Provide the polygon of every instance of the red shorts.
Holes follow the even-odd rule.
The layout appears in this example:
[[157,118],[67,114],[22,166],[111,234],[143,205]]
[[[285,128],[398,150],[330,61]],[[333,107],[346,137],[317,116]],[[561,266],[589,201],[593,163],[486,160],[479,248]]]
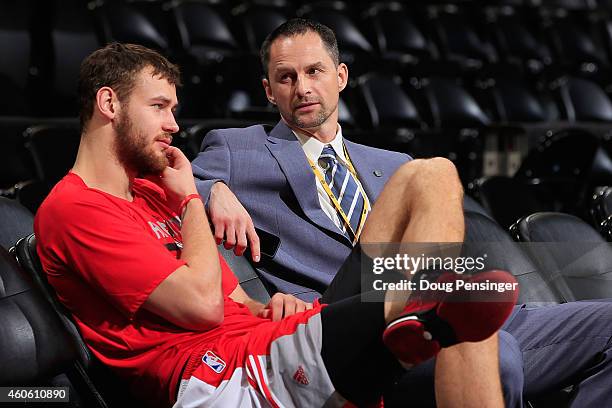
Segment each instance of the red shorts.
[[321,312],[322,306],[318,305],[311,310],[296,314],[277,322],[265,321],[247,332],[239,335],[223,335],[215,342],[204,346],[201,353],[190,360],[182,377],[175,407],[304,407],[343,406],[345,402],[335,391],[321,357],[322,335]]

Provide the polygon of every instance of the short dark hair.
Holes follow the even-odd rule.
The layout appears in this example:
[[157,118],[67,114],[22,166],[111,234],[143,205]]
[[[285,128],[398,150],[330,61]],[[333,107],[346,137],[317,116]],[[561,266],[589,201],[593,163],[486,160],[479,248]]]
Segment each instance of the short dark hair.
[[336,37],[332,29],[320,23],[310,20],[295,18],[289,20],[282,24],[266,37],[261,47],[260,53],[260,57],[264,74],[267,79],[268,75],[268,68],[270,53],[270,49],[273,42],[277,39],[283,37],[293,37],[298,35],[302,35],[308,32],[313,32],[319,35],[325,47],[337,66],[339,63],[339,51]]
[[95,51],[84,59],[80,67],[78,86],[78,94],[80,106],[80,120],[83,128],[91,118],[93,113],[93,107],[95,96],[99,89],[105,86],[111,87],[116,93],[121,102],[128,100],[129,96],[135,85],[135,79],[138,73],[146,67],[151,67],[153,76],[159,76],[175,86],[181,86],[179,68],[170,62],[163,56],[155,51],[140,45],[131,44],[111,43],[102,48]]

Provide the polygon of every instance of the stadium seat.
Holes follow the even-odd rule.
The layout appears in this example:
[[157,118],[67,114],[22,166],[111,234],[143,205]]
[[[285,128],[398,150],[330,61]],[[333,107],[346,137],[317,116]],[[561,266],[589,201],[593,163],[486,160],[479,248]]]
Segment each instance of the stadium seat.
[[605,48],[602,40],[597,31],[597,24],[589,20],[588,15],[568,12],[568,8],[564,9],[555,9],[548,13],[545,19],[550,26],[549,31],[552,43],[561,62],[565,64],[569,69],[591,72],[601,70],[610,66],[609,61],[605,53]]
[[534,1],[534,4],[541,4],[546,7],[556,8],[560,9],[569,10],[577,10],[575,11],[591,9],[593,4],[594,3],[587,0],[545,0],[540,3]]
[[443,135],[442,140],[451,140],[449,147],[452,154],[450,158],[456,161],[462,180],[466,183],[482,175],[483,168],[482,163],[485,133],[492,121],[472,95],[456,79],[433,76],[424,80],[423,90],[428,103],[432,118],[432,126]]
[[[255,116],[259,113],[263,116],[267,115],[268,102],[263,95],[260,78],[261,69],[258,56],[242,49],[235,36],[238,30],[230,26],[226,21],[222,3],[216,4],[199,1],[187,0],[168,3],[172,25],[178,33],[181,59],[178,61],[184,71],[183,75],[185,86],[179,93],[181,117],[202,118],[234,117]],[[240,19],[236,18],[228,21],[237,23]]]
[[492,46],[475,28],[471,23],[465,12],[454,5],[446,5],[431,8],[430,13],[432,17],[430,22],[436,35],[442,59],[459,63],[462,68],[469,69],[473,69],[480,68],[489,63],[493,63],[497,61],[497,55],[495,50]]
[[507,229],[520,218],[539,211],[548,211],[553,209],[553,203],[546,200],[547,196],[541,197],[537,196],[533,187],[528,184],[509,177],[501,176],[492,176],[478,179],[472,182],[469,187],[471,193],[475,195],[485,208],[502,227]]
[[[57,7],[56,15],[52,22],[52,26],[50,30],[51,48],[52,53],[49,76],[51,77],[50,86],[54,103],[50,104],[46,103],[38,108],[42,116],[65,116],[74,117],[78,116],[77,83],[80,66],[83,59],[99,47],[100,43],[93,28],[93,17],[85,3],[77,0],[62,2],[62,7]],[[39,98],[45,100],[50,97],[38,91]]]
[[491,76],[493,82],[491,87],[489,88],[491,105],[495,106],[498,120],[503,124],[510,125],[518,125],[523,126],[531,124],[540,124],[552,122],[558,120],[560,114],[552,96],[546,91],[532,86],[519,76],[506,74]]
[[454,128],[485,127],[491,124],[491,120],[485,113],[474,98],[456,79],[437,77],[432,77],[427,79],[425,90],[430,107],[433,115],[434,125],[437,128]]
[[320,22],[331,28],[335,32],[337,39],[340,52],[340,60],[348,65],[351,69],[353,76],[362,74],[369,71],[376,66],[376,57],[373,47],[347,12],[348,5],[339,1],[333,1],[330,6],[325,2],[315,4],[305,5],[298,11],[298,15]]
[[424,124],[415,104],[402,88],[400,78],[375,74],[371,74],[360,77],[358,81],[361,92],[367,106],[370,119],[370,124],[373,129],[391,129],[399,127],[417,129],[421,129]]
[[[213,119],[209,120],[203,120],[192,126],[186,128],[179,133],[175,140],[182,140],[183,145],[180,148],[185,152],[187,157],[194,158],[199,152],[204,138],[208,132],[215,129],[228,128],[238,128],[247,127],[253,125],[259,124],[262,122],[246,119]],[[271,129],[278,120],[267,122],[268,129]]]
[[240,285],[249,297],[263,304],[267,304],[270,299],[270,294],[259,277],[254,267],[252,266],[247,258],[250,255],[248,251],[244,256],[237,256],[232,252],[234,251],[225,249],[221,243],[218,247],[220,252],[223,256],[227,263],[238,279]]
[[80,140],[80,131],[77,123],[68,123],[59,125],[47,125],[33,126],[27,129],[24,133],[26,146],[30,153],[36,169],[38,179],[54,183],[60,180],[72,166],[75,160]]
[[162,7],[160,2],[134,1],[130,2],[111,1],[97,4],[93,11],[102,36],[100,43],[106,44],[113,41],[140,44],[156,50],[165,55],[169,55],[171,50],[168,28],[163,19],[157,16],[161,11],[157,9]]
[[606,178],[605,163],[609,159],[601,147],[598,138],[588,131],[577,129],[566,129],[552,134],[536,148],[531,150],[522,163],[514,177],[521,182],[532,184],[539,194],[546,196],[554,202],[554,210],[575,214],[582,216],[588,214],[588,201],[594,187],[601,184],[601,180]]
[[511,227],[511,233],[517,241],[529,243],[530,255],[539,268],[563,295],[567,301],[573,300],[602,299],[612,297],[612,249],[602,236],[592,227],[582,220],[574,216],[567,214],[550,212],[534,213],[522,219]]
[[375,44],[382,58],[389,61],[395,61],[401,65],[408,64],[416,64],[434,59],[439,55],[435,45],[425,35],[411,15],[400,3],[375,3],[366,12],[365,29],[369,35],[373,44]]
[[20,203],[34,214],[54,184],[62,178],[74,164],[80,140],[80,130],[75,120],[70,120],[65,123],[31,126],[24,133],[25,145],[30,154],[35,170],[36,176],[34,180],[20,185],[16,190],[16,196]]
[[543,33],[534,30],[530,24],[530,16],[526,13],[520,13],[513,7],[498,7],[489,9],[487,27],[490,31],[492,37],[499,52],[500,59],[507,62],[516,64],[525,68],[532,73],[538,73],[553,62],[553,56],[549,46],[546,43]]
[[237,17],[242,21],[242,28],[244,32],[245,41],[250,52],[257,55],[264,40],[273,30],[287,20],[287,16],[282,13],[278,8],[270,7],[250,7]]
[[221,62],[224,58],[233,57],[240,48],[228,26],[218,11],[204,2],[187,0],[174,3],[169,10],[178,31],[183,51],[195,57],[201,65]]
[[451,157],[456,147],[452,136],[437,132],[427,131],[425,122],[421,112],[422,106],[417,106],[414,97],[406,92],[400,77],[374,73],[362,76],[358,80],[358,94],[351,99],[353,103],[360,101],[357,105],[358,119],[363,129],[360,142],[369,145],[407,153],[418,158],[437,156]]
[[30,124],[28,118],[16,118],[13,120],[10,118],[0,119],[0,137],[2,140],[2,149],[3,157],[0,163],[0,190],[2,190],[2,195],[13,197],[16,186],[35,177],[35,170],[28,151],[25,147],[25,143],[23,133]]
[[44,306],[45,314],[52,315],[61,322],[60,324],[63,328],[63,339],[69,338],[74,348],[72,356],[78,368],[78,372],[86,381],[91,398],[95,398],[98,406],[136,406],[140,405],[131,395],[124,384],[105,366],[97,360],[85,344],[75,324],[69,311],[60,303],[52,286],[47,282],[46,275],[42,269],[36,250],[36,237],[32,234],[17,242],[15,253],[21,267],[26,271],[37,290],[41,292],[48,303]]
[[565,300],[548,281],[547,276],[542,274],[538,266],[523,250],[522,246],[514,242],[509,234],[498,224],[490,218],[476,212],[466,211],[465,216],[466,224],[465,255],[477,257],[486,255],[485,264],[485,269],[500,269],[509,271],[517,278],[520,288],[518,303],[544,304],[549,303],[559,303]]
[[29,29],[31,21],[29,3],[18,0],[9,0],[0,3],[0,47],[2,54],[0,61],[0,78],[3,88],[3,97],[0,101],[0,115],[24,115],[29,114],[28,85],[30,78],[30,73],[35,71],[30,70],[31,40]]
[[560,89],[561,97],[565,111],[566,119],[571,122],[612,122],[612,103],[602,88],[595,82],[585,79],[574,77],[568,77],[562,84]]
[[0,362],[2,369],[0,375],[0,386],[68,386],[69,401],[61,406],[107,408],[106,402],[100,397],[80,363],[78,348],[68,330],[35,284],[4,248],[0,248]]
[[268,101],[262,83],[263,75],[263,71],[258,57],[252,57],[242,63],[242,69],[251,73],[248,75],[242,75],[235,78],[229,78],[221,88],[220,91],[218,104],[224,110],[223,117],[241,119],[248,119],[261,122],[276,121],[279,117],[277,108]]
[[0,197],[0,246],[7,250],[14,246],[18,240],[32,233],[33,231],[33,214],[15,200],[3,197]]

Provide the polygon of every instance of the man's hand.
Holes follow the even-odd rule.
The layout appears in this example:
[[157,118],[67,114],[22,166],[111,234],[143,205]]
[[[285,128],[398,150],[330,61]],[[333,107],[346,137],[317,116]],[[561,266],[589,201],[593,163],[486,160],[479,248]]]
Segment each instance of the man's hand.
[[260,259],[260,242],[250,215],[227,186],[221,182],[216,182],[211,189],[208,205],[209,217],[214,227],[214,236],[217,244],[219,244],[225,239],[224,247],[227,249],[234,249],[234,253],[239,256],[243,254],[249,244],[253,261],[257,263]]
[[189,195],[198,193],[195,184],[190,163],[181,150],[173,146],[169,146],[165,151],[169,164],[159,175],[146,178],[154,182],[164,189],[166,196],[171,207],[177,210],[182,200]]
[[291,295],[279,293],[273,295],[268,304],[258,315],[259,317],[271,319],[273,321],[278,321],[285,317],[308,310],[312,309],[313,307],[312,303],[305,302]]

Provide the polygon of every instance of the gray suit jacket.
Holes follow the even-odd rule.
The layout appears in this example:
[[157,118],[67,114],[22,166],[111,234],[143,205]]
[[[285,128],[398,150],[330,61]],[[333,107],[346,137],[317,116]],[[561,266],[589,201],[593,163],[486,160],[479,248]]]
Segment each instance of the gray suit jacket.
[[[321,209],[317,193],[315,178],[300,143],[290,129],[281,120],[268,135],[263,126],[257,125],[242,129],[213,130],[204,137],[201,151],[192,164],[198,190],[202,197],[208,199],[211,187],[218,180],[227,184],[250,214],[256,227],[278,236],[281,244],[273,259],[265,258],[256,266],[266,284],[273,290],[294,294],[303,299],[311,300],[319,296],[326,288],[352,249],[351,243]],[[408,155],[369,147],[345,140],[345,145],[363,186],[371,202],[375,201],[389,177],[403,163],[411,159]]]

